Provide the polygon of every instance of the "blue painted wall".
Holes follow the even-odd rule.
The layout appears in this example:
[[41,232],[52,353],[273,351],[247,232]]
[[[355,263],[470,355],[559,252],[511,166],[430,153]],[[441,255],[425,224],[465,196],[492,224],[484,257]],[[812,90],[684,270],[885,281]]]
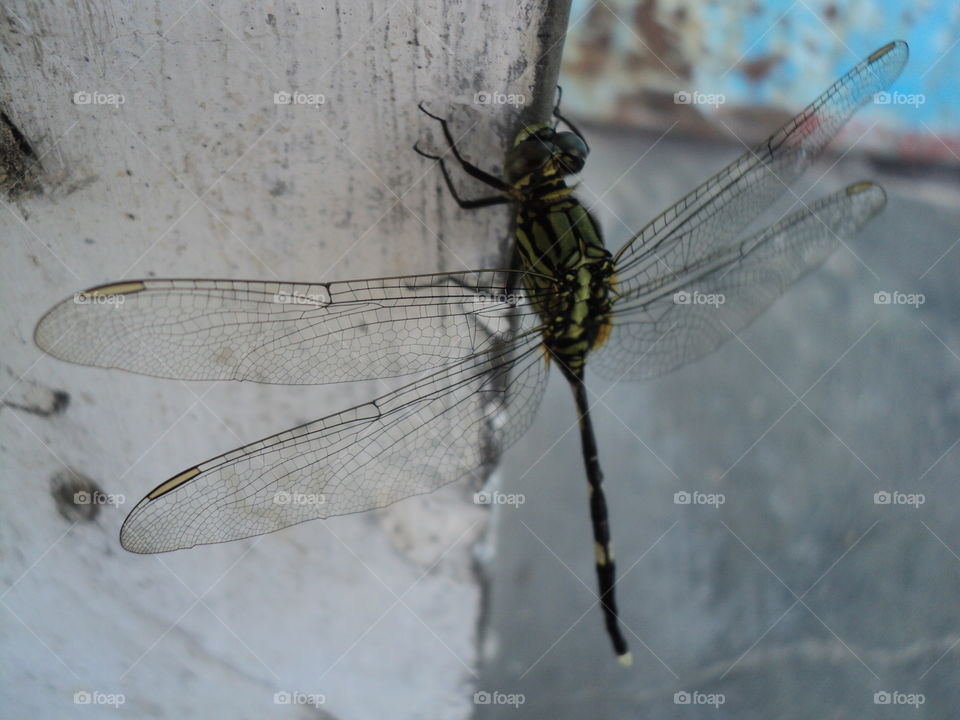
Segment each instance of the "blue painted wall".
[[655,92],[667,98],[673,91],[691,89],[725,96],[726,109],[747,108],[796,111],[873,50],[892,39],[906,39],[911,49],[911,61],[893,89],[898,93],[890,105],[867,107],[859,114],[853,128],[872,126],[876,121],[884,145],[899,155],[960,164],[960,3],[944,0],[921,2],[863,0],[856,2],[828,2],[772,0],[753,2],[641,2],[610,0],[598,6],[588,0],[574,0],[561,80],[565,87],[567,108],[578,117],[599,122],[654,127],[665,124],[670,116],[646,110]]

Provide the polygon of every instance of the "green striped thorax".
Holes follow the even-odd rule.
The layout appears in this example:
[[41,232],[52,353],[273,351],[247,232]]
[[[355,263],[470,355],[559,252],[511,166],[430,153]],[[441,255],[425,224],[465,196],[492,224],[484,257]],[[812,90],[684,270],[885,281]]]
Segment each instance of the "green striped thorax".
[[584,166],[589,149],[583,138],[573,132],[558,132],[552,123],[542,123],[525,127],[517,135],[513,146],[506,156],[504,172],[518,206],[516,227],[518,252],[524,269],[531,272],[525,276],[525,284],[534,301],[534,307],[545,323],[544,342],[549,355],[558,359],[566,372],[581,376],[588,352],[603,343],[609,333],[614,274],[611,255],[605,246],[599,227],[589,213],[574,196],[563,178],[578,173]]

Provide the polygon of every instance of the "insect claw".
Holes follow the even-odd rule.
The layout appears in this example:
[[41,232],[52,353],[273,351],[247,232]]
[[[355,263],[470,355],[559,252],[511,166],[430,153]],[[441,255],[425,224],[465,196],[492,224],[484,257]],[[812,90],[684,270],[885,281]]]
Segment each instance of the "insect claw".
[[440,122],[444,122],[443,118],[435,115],[426,109],[424,101],[421,101],[418,105],[418,109],[429,117],[435,120]]
[[425,158],[437,161],[441,160],[440,156],[431,154],[424,151],[419,148],[419,140],[413,145],[413,150],[418,154]]

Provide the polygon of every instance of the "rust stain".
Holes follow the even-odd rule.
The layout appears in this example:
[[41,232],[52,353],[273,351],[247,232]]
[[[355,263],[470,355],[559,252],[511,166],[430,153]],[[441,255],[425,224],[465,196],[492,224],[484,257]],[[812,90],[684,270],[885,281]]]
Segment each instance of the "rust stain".
[[662,23],[659,18],[660,12],[656,0],[643,0],[634,12],[633,22],[638,34],[644,41],[647,50],[653,57],[645,58],[644,63],[661,68],[664,64],[672,72],[683,78],[690,78],[692,70],[685,58],[680,44],[681,36],[678,30]]
[[750,81],[754,83],[760,82],[768,75],[772,68],[784,59],[778,55],[769,55],[740,63],[738,68],[746,77]]

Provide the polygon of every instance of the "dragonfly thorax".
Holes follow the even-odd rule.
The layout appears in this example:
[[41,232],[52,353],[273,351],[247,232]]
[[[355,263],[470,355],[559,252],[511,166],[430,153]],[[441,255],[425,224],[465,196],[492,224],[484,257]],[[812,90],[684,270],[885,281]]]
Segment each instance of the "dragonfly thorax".
[[603,342],[609,329],[614,269],[612,258],[605,246],[597,223],[558,177],[552,181],[541,183],[537,188],[552,188],[548,194],[538,193],[519,205],[517,219],[517,250],[524,269],[529,271],[524,280],[534,305],[544,324],[544,344],[550,354],[568,371],[580,374],[588,352]]

